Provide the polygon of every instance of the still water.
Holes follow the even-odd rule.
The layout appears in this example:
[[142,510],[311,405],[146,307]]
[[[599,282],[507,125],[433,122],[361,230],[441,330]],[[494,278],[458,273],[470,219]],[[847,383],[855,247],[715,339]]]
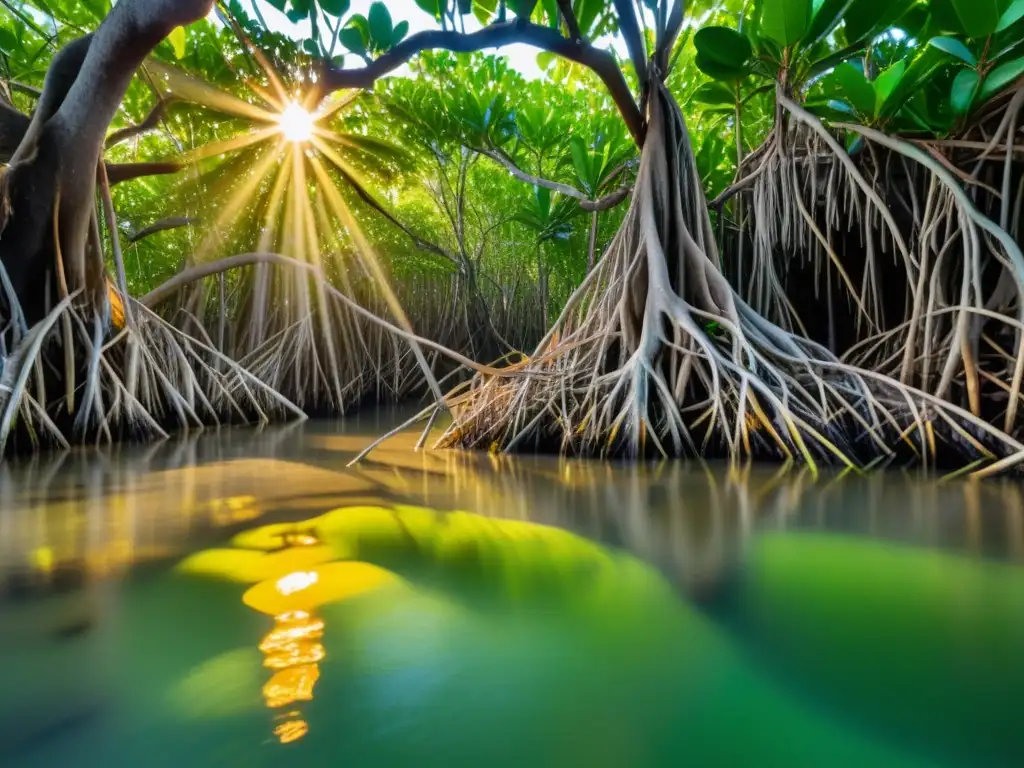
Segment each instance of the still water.
[[1024,661],[1024,493],[1018,483],[940,483],[913,473],[814,476],[798,469],[677,463],[645,466],[411,451],[416,435],[399,435],[353,469],[347,462],[396,417],[383,412],[341,422],[218,431],[155,446],[122,446],[0,465],[0,766],[739,766],[1024,766]]

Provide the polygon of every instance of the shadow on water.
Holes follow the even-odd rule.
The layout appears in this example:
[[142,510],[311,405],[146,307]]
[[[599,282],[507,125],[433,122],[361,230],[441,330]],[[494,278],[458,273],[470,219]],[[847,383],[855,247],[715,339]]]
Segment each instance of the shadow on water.
[[417,435],[398,435],[353,469],[345,464],[395,417],[385,412],[367,420],[213,432],[155,446],[77,452],[0,466],[0,754],[1,765],[258,765],[287,759],[306,765],[492,764],[497,765],[1022,765],[1016,713],[1024,682],[1024,493],[1016,483],[940,483],[915,473],[814,476],[802,469],[679,463],[645,466],[411,450]]

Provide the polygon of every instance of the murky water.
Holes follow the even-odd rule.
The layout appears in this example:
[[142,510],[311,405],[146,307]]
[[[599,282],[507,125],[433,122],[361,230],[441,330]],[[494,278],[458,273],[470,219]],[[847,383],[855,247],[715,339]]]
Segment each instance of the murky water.
[[354,469],[347,461],[394,420],[385,412],[347,421],[211,433],[157,446],[126,446],[0,467],[0,766],[440,765],[451,766],[787,766],[1024,766],[1019,710],[1024,691],[1024,495],[1018,483],[938,483],[911,473],[812,477],[807,471],[676,463],[648,467],[411,451],[416,435],[399,435]]

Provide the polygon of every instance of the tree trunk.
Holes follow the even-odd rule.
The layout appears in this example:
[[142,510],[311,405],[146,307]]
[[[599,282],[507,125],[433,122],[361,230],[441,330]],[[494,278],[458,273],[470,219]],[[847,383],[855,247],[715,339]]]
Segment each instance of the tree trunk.
[[547,267],[543,260],[542,248],[539,243],[536,247],[536,257],[538,268],[538,283],[541,313],[542,320],[544,329],[550,327],[549,275]]
[[[92,234],[95,220],[96,176],[107,130],[135,73],[148,54],[177,26],[188,24],[207,15],[213,0],[120,0],[94,34],[70,42],[53,58],[36,111],[27,127],[4,108],[0,120],[6,126],[25,127],[24,135],[14,150],[0,186],[0,260],[29,325],[44,316],[51,301],[81,289],[88,303],[99,308],[106,300],[106,278],[103,257]],[[4,127],[0,136],[10,135]]]
[[587,273],[589,274],[594,268],[596,261],[596,251],[600,212],[596,210],[592,212],[592,217],[588,243],[588,254]]

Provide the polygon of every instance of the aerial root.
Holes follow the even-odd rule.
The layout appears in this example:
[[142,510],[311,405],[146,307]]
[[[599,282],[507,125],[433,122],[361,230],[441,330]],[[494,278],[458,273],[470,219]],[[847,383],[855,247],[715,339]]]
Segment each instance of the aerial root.
[[438,445],[513,450],[527,445],[581,455],[612,456],[709,456],[773,458],[859,467],[904,456],[934,464],[942,440],[966,460],[991,462],[1023,450],[1022,444],[965,410],[890,377],[842,362],[820,345],[769,322],[743,301],[719,270],[682,119],[671,97],[663,93],[653,111],[633,199],[620,232],[524,370],[528,375],[514,379],[477,376],[467,390],[448,399],[458,419],[443,435]]
[[[24,438],[34,448],[41,446],[67,447],[73,441],[165,437],[169,428],[186,430],[231,422],[265,422],[273,418],[304,418],[303,412],[243,367],[205,343],[177,329],[136,301],[120,299],[129,307],[132,321],[108,339],[105,325],[107,312],[77,303],[81,292],[73,292],[23,335],[0,366],[0,455]],[[68,360],[77,383],[73,401],[64,390],[56,393],[48,383],[69,380]],[[64,328],[71,326],[70,355]]]

